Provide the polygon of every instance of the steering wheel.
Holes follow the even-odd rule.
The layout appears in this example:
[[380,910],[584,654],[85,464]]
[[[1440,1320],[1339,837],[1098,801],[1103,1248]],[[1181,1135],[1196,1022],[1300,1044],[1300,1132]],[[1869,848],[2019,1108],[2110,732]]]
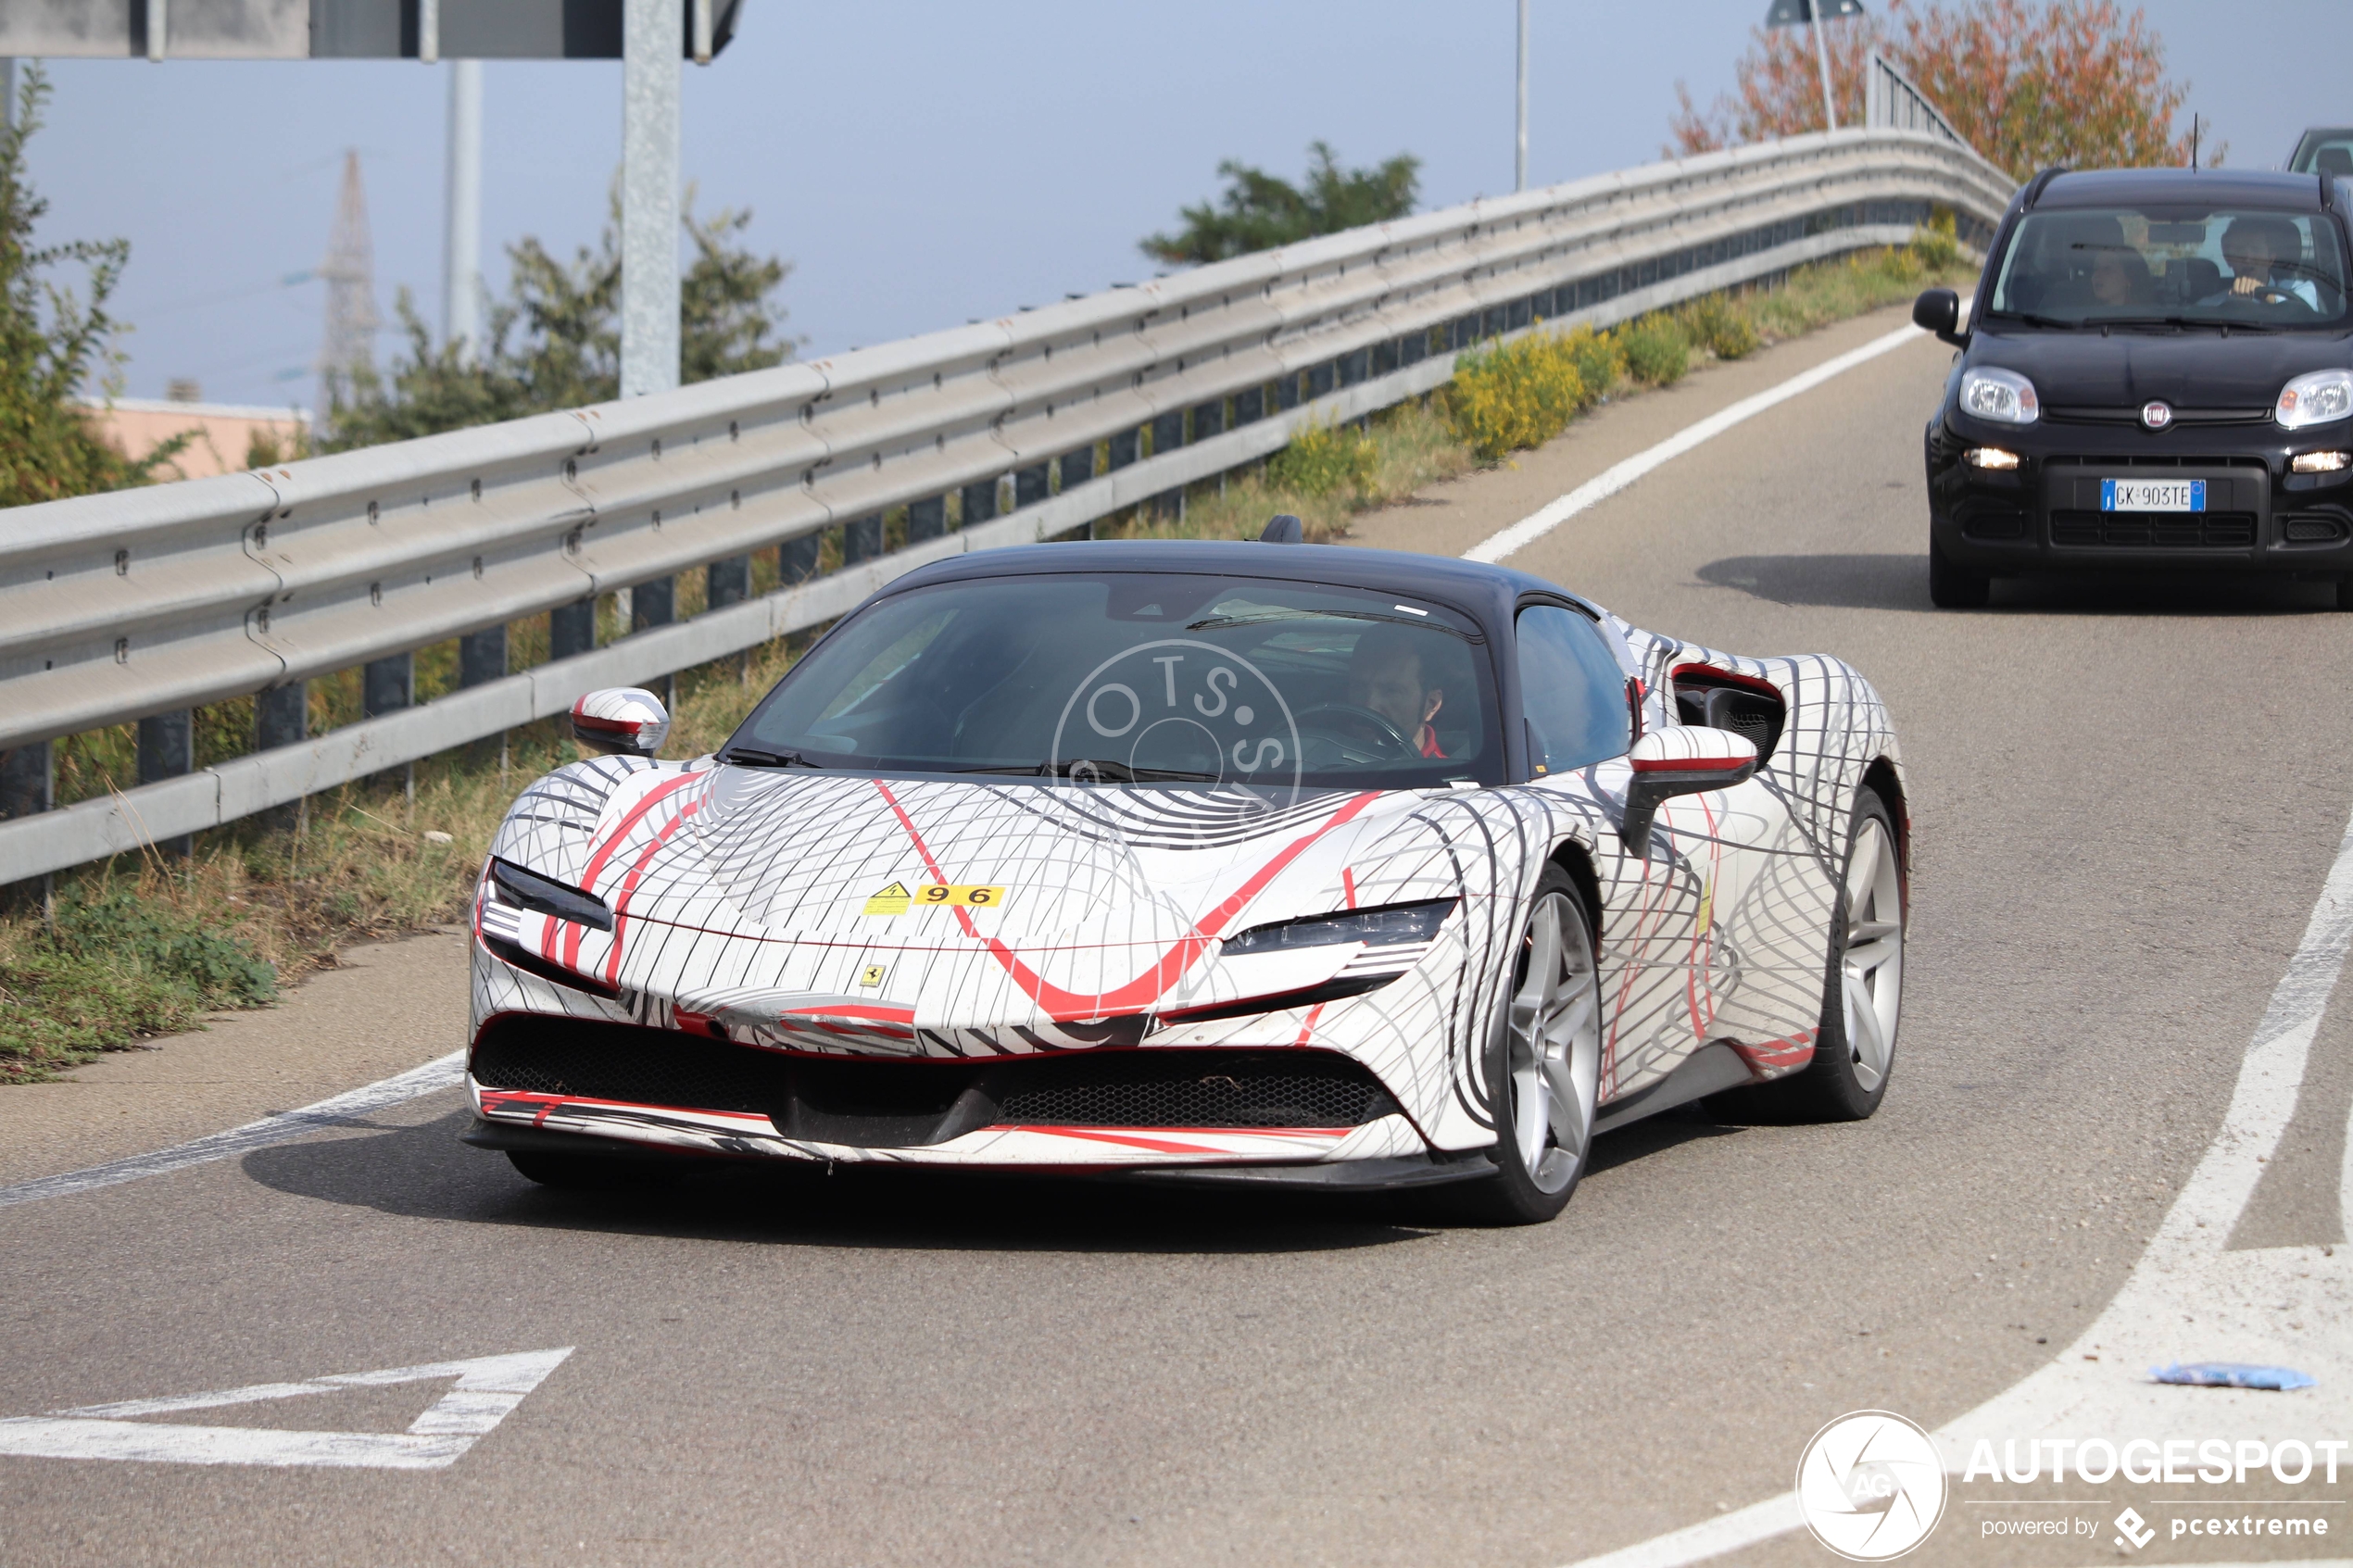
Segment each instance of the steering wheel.
[[1387,716],[1366,708],[1350,703],[1323,703],[1304,709],[1296,716],[1296,721],[1305,729],[1317,715],[1330,714],[1351,721],[1372,731],[1367,740],[1377,750],[1387,749],[1398,759],[1411,759],[1418,755],[1418,749]]

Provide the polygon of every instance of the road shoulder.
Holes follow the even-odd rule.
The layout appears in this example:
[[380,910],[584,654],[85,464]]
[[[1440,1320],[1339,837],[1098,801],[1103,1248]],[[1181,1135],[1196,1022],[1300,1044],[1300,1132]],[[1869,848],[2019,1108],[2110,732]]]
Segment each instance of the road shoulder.
[[206,1030],[158,1038],[144,1049],[111,1053],[57,1081],[0,1088],[0,1185],[12,1184],[169,1147],[320,1099],[409,1069],[463,1045],[466,1018],[466,942],[459,932],[441,932],[346,949],[337,966],[286,992],[273,1008],[216,1016]]

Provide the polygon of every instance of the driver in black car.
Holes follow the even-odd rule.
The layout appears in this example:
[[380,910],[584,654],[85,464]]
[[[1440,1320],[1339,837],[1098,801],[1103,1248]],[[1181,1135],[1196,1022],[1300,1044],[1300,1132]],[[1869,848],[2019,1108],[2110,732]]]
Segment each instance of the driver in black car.
[[1443,690],[1426,684],[1419,645],[1426,633],[1401,626],[1376,626],[1359,636],[1352,651],[1348,670],[1348,701],[1387,719],[1402,736],[1409,737],[1422,758],[1441,759],[1445,756],[1432,724],[1443,703]]
[[2227,227],[2221,246],[2224,261],[2233,274],[2224,290],[2198,302],[2201,306],[2224,304],[2236,297],[2274,305],[2292,299],[2318,309],[2317,292],[2309,280],[2292,277],[2275,282],[2274,270],[2282,261],[2301,257],[2302,240],[2294,223],[2284,219],[2241,216]]

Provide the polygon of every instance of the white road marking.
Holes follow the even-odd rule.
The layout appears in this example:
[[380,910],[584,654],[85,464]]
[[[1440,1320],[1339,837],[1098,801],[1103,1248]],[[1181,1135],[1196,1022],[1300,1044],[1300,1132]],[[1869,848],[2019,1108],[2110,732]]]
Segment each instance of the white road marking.
[[[120,1402],[54,1411],[45,1416],[0,1419],[0,1454],[31,1457],[218,1464],[398,1469],[446,1469],[494,1428],[569,1355],[573,1346],[237,1388],[197,1395]],[[140,1417],[452,1377],[456,1385],[400,1434],[208,1426],[145,1422]]]
[[[1963,1471],[1977,1438],[2028,1440],[2042,1436],[2175,1438],[2221,1434],[2267,1440],[2339,1434],[2353,1424],[2353,1248],[2296,1247],[2226,1252],[2228,1238],[2296,1110],[2310,1046],[2353,943],[2353,827],[2348,827],[2302,936],[2248,1046],[2225,1120],[2121,1289],[2080,1338],[2043,1369],[1935,1432],[1949,1471]],[[1682,1568],[1802,1527],[1793,1494],[1784,1493],[1725,1516],[1578,1562],[1571,1568]],[[2320,1386],[2290,1396],[2254,1390],[2175,1387],[2148,1380],[2149,1365],[2174,1360],[2225,1360],[2284,1364],[2315,1374]],[[2353,1226],[2353,1176],[2341,1195],[2346,1223]]]
[[459,1084],[462,1078],[465,1055],[462,1049],[395,1076],[315,1103],[172,1148],[0,1188],[0,1208],[90,1190],[163,1173],[286,1142],[325,1126],[346,1124],[371,1112]]
[[[1623,489],[1654,470],[1760,413],[1884,354],[1929,335],[1920,328],[1906,325],[1769,388],[1735,403],[1613,467],[1465,552],[1463,559],[1497,563],[1558,527],[1562,522]],[[1971,302],[1965,298],[1961,305],[1965,313]]]

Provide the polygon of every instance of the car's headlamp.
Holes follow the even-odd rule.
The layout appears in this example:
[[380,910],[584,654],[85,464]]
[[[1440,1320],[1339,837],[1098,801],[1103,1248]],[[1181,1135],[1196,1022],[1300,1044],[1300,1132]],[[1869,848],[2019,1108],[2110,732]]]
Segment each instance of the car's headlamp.
[[613,930],[613,916],[608,906],[595,897],[499,859],[493,859],[488,865],[493,897],[498,902],[607,932]]
[[2039,419],[2039,400],[2033,384],[2025,376],[1996,368],[1972,368],[1963,372],[1958,397],[1960,410],[1981,420],[2017,425],[2032,424]]
[[2275,419],[2282,428],[2295,429],[2343,420],[2353,415],[2353,370],[2331,370],[2306,374],[2288,382],[2280,394],[2275,408]]
[[1338,912],[1260,926],[1244,932],[1224,943],[1221,956],[1229,957],[1353,942],[1378,947],[1419,943],[1430,940],[1459,900],[1451,898]]

